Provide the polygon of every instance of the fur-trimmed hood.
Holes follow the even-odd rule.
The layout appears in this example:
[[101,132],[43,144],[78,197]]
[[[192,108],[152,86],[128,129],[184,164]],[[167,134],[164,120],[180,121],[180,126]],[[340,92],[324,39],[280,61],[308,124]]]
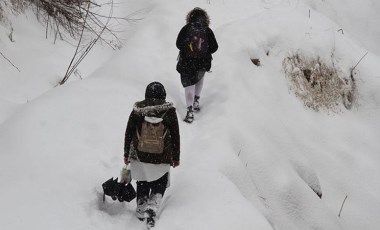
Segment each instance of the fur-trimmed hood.
[[134,105],[134,109],[133,107],[134,112],[140,115],[147,116],[145,115],[153,116],[164,111],[166,111],[174,107],[172,102],[167,102],[164,100],[143,100],[145,101],[136,102]]

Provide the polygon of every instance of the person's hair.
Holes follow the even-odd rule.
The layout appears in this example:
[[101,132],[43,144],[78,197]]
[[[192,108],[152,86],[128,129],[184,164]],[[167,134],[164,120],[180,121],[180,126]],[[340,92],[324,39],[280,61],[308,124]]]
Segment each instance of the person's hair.
[[209,17],[207,13],[204,9],[197,7],[196,7],[189,12],[186,17],[186,24],[192,23],[195,22],[200,22],[206,26],[208,27],[210,23],[210,21]]

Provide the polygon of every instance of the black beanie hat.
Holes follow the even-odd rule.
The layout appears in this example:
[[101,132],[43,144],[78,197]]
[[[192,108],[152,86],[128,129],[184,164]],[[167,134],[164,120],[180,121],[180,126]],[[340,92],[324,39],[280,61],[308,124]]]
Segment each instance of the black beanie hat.
[[145,95],[145,99],[158,99],[165,100],[166,98],[166,92],[164,86],[159,82],[151,82],[146,88]]

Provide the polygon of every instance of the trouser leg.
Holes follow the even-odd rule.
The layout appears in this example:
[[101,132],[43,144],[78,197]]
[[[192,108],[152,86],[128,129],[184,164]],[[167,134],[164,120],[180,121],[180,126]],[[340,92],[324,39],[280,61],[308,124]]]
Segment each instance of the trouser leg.
[[195,85],[190,85],[192,86],[185,87],[185,94],[186,106],[187,108],[193,105],[193,102],[195,94]]
[[162,176],[162,177],[155,181],[150,182],[151,194],[159,194],[163,196],[166,190],[168,182],[168,174],[170,173],[167,173]]
[[147,210],[151,210],[155,216],[159,208],[163,197],[165,193],[168,181],[168,173],[166,173],[166,174],[157,180],[155,181],[149,182],[151,190],[151,191],[147,204]]
[[202,70],[197,73],[198,74],[198,78],[200,79],[195,85],[194,93],[196,97],[197,96],[200,97],[201,91],[202,93],[204,79],[205,71]]
[[147,204],[145,215],[147,223],[148,226],[152,227],[155,225],[157,213],[159,209],[164,193],[165,193],[168,181],[168,173],[166,173],[166,174],[157,180],[155,181],[149,182],[150,187],[151,191]]
[[145,181],[138,181],[136,182],[137,186],[137,195],[136,199],[137,203],[136,212],[136,216],[141,220],[143,220],[145,218],[145,214],[146,208],[148,201],[150,193],[150,189],[149,182]]

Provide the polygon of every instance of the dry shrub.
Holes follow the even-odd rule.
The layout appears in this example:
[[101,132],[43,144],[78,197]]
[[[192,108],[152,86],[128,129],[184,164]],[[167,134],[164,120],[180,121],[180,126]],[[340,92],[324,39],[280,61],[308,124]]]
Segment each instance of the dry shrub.
[[7,1],[0,1],[0,22],[3,23],[6,21],[5,9],[7,5],[6,2]]
[[84,20],[83,19],[86,12],[87,7],[91,2],[88,0],[0,0],[0,20],[6,20],[7,13],[11,13],[16,14],[22,13],[28,8],[32,8],[35,12],[37,17],[42,21],[47,24],[51,27],[59,30],[58,26],[70,33],[71,36],[75,36],[78,35],[83,25]]
[[3,28],[8,28],[10,24],[9,23],[7,16],[9,16],[6,14],[10,11],[12,11],[12,8],[9,0],[0,0],[0,26],[5,27]]
[[86,10],[91,3],[87,0],[28,0],[24,0],[31,3],[34,7],[35,12],[39,20],[44,22],[53,30],[58,33],[62,38],[61,29],[67,32],[73,37],[78,37],[83,26]]
[[21,13],[25,11],[24,10],[29,6],[29,3],[25,0],[9,0],[11,4],[12,8],[13,11],[17,13]]
[[[55,40],[58,36],[61,40],[65,40],[65,34],[63,31],[67,32],[70,36],[78,40],[85,39],[88,45],[95,39],[99,39],[113,49],[121,49],[121,42],[118,37],[115,25],[111,25],[114,23],[119,24],[119,21],[130,20],[127,18],[116,18],[112,16],[115,4],[114,0],[110,0],[106,3],[100,5],[93,1],[89,0],[23,0],[32,4],[35,13],[40,21],[46,24],[46,35],[49,30],[54,32]],[[101,7],[109,8],[109,12],[104,15],[99,11]]]
[[24,12],[24,11],[27,7],[30,4],[25,0],[1,0],[0,3],[0,22],[5,22],[7,19],[7,13],[11,13],[16,14]]
[[326,64],[320,57],[314,58],[306,57],[299,53],[294,53],[284,59],[282,64],[285,75],[290,82],[290,87],[297,97],[301,99],[307,107],[311,108],[317,111],[323,110],[337,112],[341,110],[343,104],[346,109],[350,109],[356,100],[357,91],[355,81],[352,75],[348,78],[344,77],[342,72],[335,66]]
[[[62,40],[71,40],[70,37],[78,40],[82,38],[86,37],[86,41],[89,43],[97,37],[103,42],[114,49],[119,49],[121,46],[121,42],[118,38],[115,23],[115,21],[117,26],[119,21],[129,21],[129,17],[121,18],[116,18],[112,17],[114,5],[113,0],[109,0],[109,2],[99,5],[90,0],[0,0],[0,22],[11,24],[7,18],[7,14],[16,14],[24,13],[26,9],[32,9],[39,21],[46,26],[46,38],[53,33],[55,41],[58,38]],[[99,12],[102,7],[108,8],[110,9],[109,13],[104,15]],[[84,30],[85,37],[82,33],[83,29]],[[112,23],[110,22],[112,18]]]

